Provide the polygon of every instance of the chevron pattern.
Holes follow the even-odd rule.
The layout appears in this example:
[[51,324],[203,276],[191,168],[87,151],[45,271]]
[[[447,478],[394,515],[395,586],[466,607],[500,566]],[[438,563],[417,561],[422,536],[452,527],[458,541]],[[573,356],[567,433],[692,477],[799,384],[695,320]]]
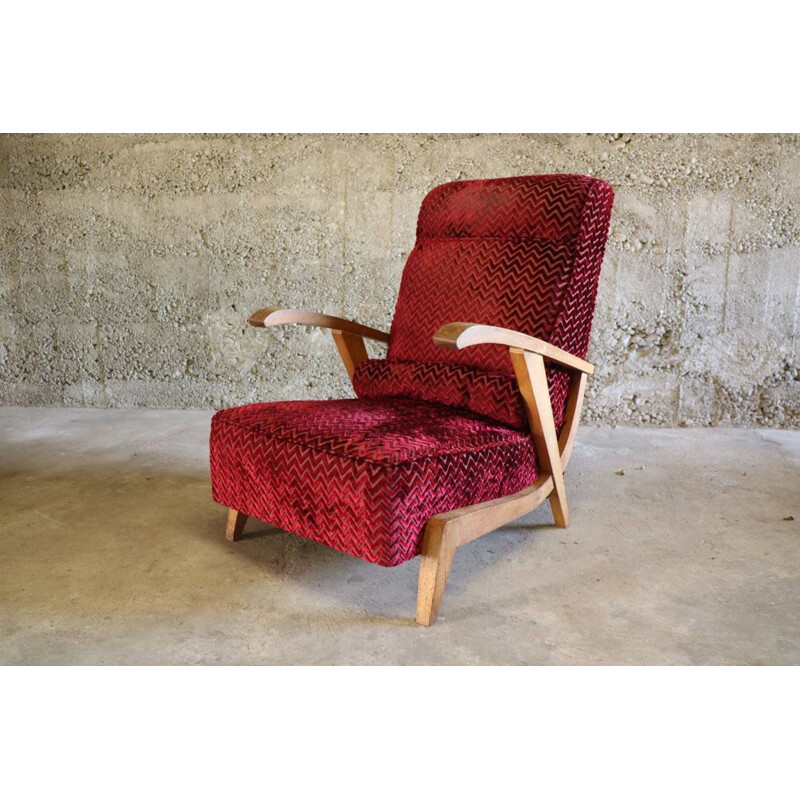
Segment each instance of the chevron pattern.
[[[425,523],[434,514],[515,493],[535,481],[538,470],[523,408],[506,348],[484,345],[457,352],[436,347],[431,338],[441,325],[456,321],[476,322],[514,329],[546,340],[582,358],[587,353],[600,269],[609,225],[614,190],[602,181],[579,175],[550,175],[450,183],[434,188],[423,201],[418,220],[417,241],[404,270],[386,358],[362,361],[352,379],[359,400],[255,404],[221,411],[213,418],[210,445],[213,495],[217,502],[350,554],[389,567],[418,555]],[[549,366],[548,377],[556,426],[563,424],[569,381],[568,372]]]
[[526,433],[436,404],[396,399],[374,400],[305,401],[256,404],[219,411],[212,420],[210,446],[213,495],[215,501],[341,551],[384,566],[393,566],[418,555],[425,522],[433,514],[513,493],[534,482],[538,474],[532,441]]
[[[354,388],[358,397],[368,399],[396,397],[407,397],[471,411],[521,430],[527,430],[528,426],[525,408],[515,377],[506,374],[475,369],[466,365],[392,361],[382,359],[368,359],[359,364],[353,377]],[[549,383],[556,427],[560,431],[563,422],[570,375],[565,371],[554,367],[549,373]]]
[[602,182],[587,176],[555,174],[497,179],[453,182],[436,187],[424,198],[418,220],[417,239],[428,238],[457,237],[536,238],[555,240],[574,237],[580,227],[582,209],[588,192]]
[[[417,242],[404,270],[385,364],[379,369],[365,361],[354,376],[358,397],[409,396],[466,408],[520,428],[526,426],[523,406],[509,403],[499,384],[503,373],[513,381],[513,371],[505,348],[486,344],[461,351],[440,349],[433,342],[433,334],[444,324],[455,321],[476,322],[514,329],[547,340],[578,356],[587,356],[597,285],[610,218],[613,189],[602,181],[579,175],[554,175],[452,183],[434,188],[423,201],[417,228]],[[556,425],[563,421],[569,382],[567,372],[550,366],[548,376]],[[432,383],[429,370],[409,370],[407,363],[460,366],[459,381],[442,370],[443,380]]]
[[357,366],[353,379],[355,393],[361,398],[409,397],[414,399],[440,403],[452,407],[470,410],[521,430],[528,428],[525,407],[514,377],[503,373],[479,370],[464,365],[378,359],[367,359]]

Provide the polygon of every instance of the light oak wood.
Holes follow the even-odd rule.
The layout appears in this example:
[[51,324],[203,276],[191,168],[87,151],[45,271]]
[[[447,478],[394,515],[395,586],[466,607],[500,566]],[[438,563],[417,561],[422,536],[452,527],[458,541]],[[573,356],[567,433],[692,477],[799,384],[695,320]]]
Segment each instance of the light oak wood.
[[435,517],[427,523],[422,545],[416,619],[420,625],[429,626],[437,617],[456,547],[453,541],[453,537],[446,532],[446,526]]
[[249,516],[232,508],[229,509],[225,536],[228,541],[236,541],[242,533]]
[[587,373],[575,372],[571,376],[569,391],[565,413],[565,420],[559,438],[559,446],[562,468],[566,470],[575,442],[578,425],[583,403],[587,381]]
[[464,322],[454,322],[442,326],[433,337],[434,343],[439,346],[451,349],[462,349],[479,344],[497,344],[529,351],[568,368],[589,374],[594,372],[593,365],[547,342],[520,332],[498,327]]
[[[439,611],[456,549],[523,516],[549,498],[556,525],[567,528],[569,517],[563,474],[573,449],[588,376],[595,370],[591,364],[539,339],[507,329],[470,323],[451,323],[441,327],[433,339],[438,346],[454,349],[489,343],[508,346],[520,392],[523,398],[540,470],[539,479],[529,487],[510,496],[435,515],[427,523],[422,542],[416,619],[419,624],[429,627],[435,620]],[[316,313],[284,309],[264,308],[252,315],[248,323],[258,327],[295,323],[329,328],[351,380],[358,364],[368,357],[362,337],[388,342],[389,334],[339,318]],[[572,370],[564,424],[559,437],[556,433],[544,361],[551,361]],[[248,516],[230,508],[225,538],[233,541],[240,537]]]
[[[547,380],[544,353],[511,346],[509,352],[526,409],[540,471],[538,480],[526,489],[509,496],[436,515],[428,521],[423,538],[417,606],[417,623],[428,627],[435,621],[440,607],[456,549],[525,515],[549,499],[555,522],[561,528],[569,525],[569,517],[563,474],[573,450],[589,372],[584,369],[572,371],[562,432],[557,438]],[[448,342],[459,341],[458,332],[444,333]],[[471,341],[468,345],[484,342]]]
[[314,312],[287,309],[271,308],[263,308],[251,315],[248,320],[249,324],[255,327],[267,327],[285,324],[299,324],[332,329],[384,342],[389,342],[389,334],[370,327],[340,318]]
[[552,476],[543,475],[531,486],[512,495],[436,515],[428,521],[423,538],[421,553],[416,622],[421,625],[428,626],[435,621],[440,607],[456,548],[468,543],[528,513],[544,501],[553,490]]
[[510,347],[510,355],[524,401],[540,471],[552,475],[554,490],[549,496],[551,507],[557,527],[564,528],[570,523],[563,474],[544,361],[542,356],[537,354]]
[[359,335],[339,330],[332,330],[332,334],[347,372],[352,382],[352,380],[356,366],[368,357],[363,337]]
[[432,518],[441,522],[452,537],[455,546],[462,546],[485,534],[503,526],[530,512],[546,499],[553,489],[552,478],[548,475],[542,475],[530,486],[512,495],[439,514]]

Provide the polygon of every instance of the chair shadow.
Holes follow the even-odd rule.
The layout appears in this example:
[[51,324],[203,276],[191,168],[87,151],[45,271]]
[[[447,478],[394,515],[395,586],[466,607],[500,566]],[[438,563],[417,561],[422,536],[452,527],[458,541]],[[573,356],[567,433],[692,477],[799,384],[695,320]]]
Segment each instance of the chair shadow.
[[[413,628],[417,626],[415,622],[419,560],[415,558],[395,567],[387,568],[366,561],[251,518],[247,524],[260,526],[250,531],[245,530],[235,543],[226,542],[227,546],[250,545],[239,550],[239,555],[264,569],[273,577],[279,579],[288,563],[293,578],[301,582],[303,587],[328,596],[332,603],[340,607],[338,612],[326,612],[325,620],[367,625],[375,622]],[[478,539],[457,550],[449,578],[441,618],[446,615],[447,601],[472,594],[474,584],[485,578],[504,561],[513,559],[529,546],[533,538],[556,530],[553,524],[536,520],[536,509],[525,517]],[[371,598],[370,611],[365,615],[356,614],[357,608]],[[366,583],[371,589],[367,596],[357,590]],[[301,559],[294,557],[298,550],[302,555]],[[347,613],[342,607],[354,609]],[[224,519],[221,515],[221,524],[224,529]]]
[[[210,585],[211,578],[202,571],[213,569],[214,551],[220,552],[219,565],[228,577],[210,592],[191,598],[198,611],[214,611],[224,601],[238,601],[236,577],[224,556],[226,552],[249,562],[277,584],[288,582],[323,599],[331,611],[320,614],[323,621],[368,625],[377,621],[387,625],[414,627],[419,560],[414,559],[391,569],[375,565],[253,519],[236,543],[225,540],[226,510],[212,501],[207,472],[198,470],[163,469],[156,465],[117,464],[70,469],[32,463],[2,474],[5,501],[16,516],[12,534],[27,536],[26,548],[8,548],[8,569],[15,570],[20,584],[31,588],[18,603],[20,614],[36,597],[36,588],[45,596],[47,583],[70,571],[85,573],[90,557],[98,567],[85,579],[86,607],[113,607],[120,595],[145,596],[159,580],[168,582],[177,562],[197,571],[198,582]],[[516,557],[547,524],[538,522],[535,513],[458,549],[443,606],[462,594],[503,560]],[[64,559],[55,564],[50,554],[56,547]],[[113,574],[119,583],[109,587],[107,574]],[[199,560],[184,557],[200,552]]]
[[236,542],[242,542],[260,539],[267,537],[272,537],[278,535],[288,533],[282,529],[272,526],[267,526],[258,530],[248,532],[244,532],[237,538]]

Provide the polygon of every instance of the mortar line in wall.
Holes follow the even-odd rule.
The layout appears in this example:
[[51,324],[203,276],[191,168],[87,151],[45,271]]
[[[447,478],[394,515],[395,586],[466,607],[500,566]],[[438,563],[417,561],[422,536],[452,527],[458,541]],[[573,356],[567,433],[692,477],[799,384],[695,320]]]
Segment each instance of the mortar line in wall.
[[[102,407],[107,408],[111,407],[107,382],[107,373],[105,363],[105,350],[103,338],[101,332],[101,323],[98,319],[95,327],[98,343],[98,363],[99,371],[98,375],[102,393]],[[92,220],[91,229],[92,233],[91,237],[92,251],[90,257],[93,263],[93,272],[96,273],[99,260],[97,256],[97,231],[98,219]],[[109,220],[109,192],[103,192],[103,198],[102,202],[104,219]],[[89,285],[88,260],[84,262],[88,287]],[[94,273],[92,278],[94,281]]]
[[[800,265],[796,269],[796,279],[795,296],[794,311],[792,323],[791,344],[791,354],[793,359],[798,339],[798,323],[800,320]],[[783,176],[783,148],[781,144],[781,162],[779,175]],[[795,369],[800,368],[800,364],[794,364]]]
[[[796,282],[795,299],[791,341],[792,345],[792,352],[793,354],[798,338],[798,322],[800,319],[800,267],[798,267],[796,277]],[[795,367],[800,367],[798,363]]]
[[[681,290],[680,294],[681,300],[681,311],[679,319],[680,329],[677,335],[678,342],[683,343],[687,317],[688,271],[688,254],[687,241],[689,222],[689,206],[687,201],[684,206],[682,239],[683,243],[683,261],[684,269],[681,280]],[[684,399],[684,385],[683,376],[679,376],[678,383],[678,389],[677,406],[675,410],[674,424],[679,425],[683,415]],[[666,255],[666,267],[669,273],[672,264],[673,252],[668,247]]]
[[[349,173],[346,171],[344,180],[343,215],[342,257],[339,267],[338,274],[343,275],[348,275],[345,271],[347,264],[347,251],[348,207],[348,187]],[[340,280],[341,291],[340,302],[340,313],[347,317],[347,310],[345,306],[346,298],[346,280]]]
[[[395,224],[395,199],[398,188],[397,185],[397,156],[394,154],[394,165],[393,169],[394,181],[394,185],[393,189],[389,194],[389,202],[388,249],[386,261],[388,269],[391,275],[394,263],[393,254],[394,250],[393,248]],[[381,292],[385,295],[389,289],[384,272],[384,278]],[[382,329],[389,330],[391,327],[391,319],[387,327]]]
[[732,244],[734,206],[731,201],[729,218],[728,233],[726,251],[726,256],[725,277],[723,289],[722,318],[722,333],[728,333],[727,318],[727,311],[729,287],[729,279]]

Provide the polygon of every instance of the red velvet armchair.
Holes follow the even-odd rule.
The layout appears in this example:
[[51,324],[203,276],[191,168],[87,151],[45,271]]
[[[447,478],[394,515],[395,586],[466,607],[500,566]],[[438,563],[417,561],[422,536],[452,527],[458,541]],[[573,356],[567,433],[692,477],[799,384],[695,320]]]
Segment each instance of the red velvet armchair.
[[[573,448],[587,377],[594,369],[586,360],[599,275],[609,224],[614,191],[605,182],[582,175],[544,175],[447,183],[435,188],[422,200],[415,246],[406,263],[390,334],[345,320],[311,312],[266,308],[253,314],[248,322],[256,328],[291,323],[329,327],[353,384],[357,399],[260,403],[222,410],[213,417],[210,442],[213,500],[229,508],[226,538],[236,540],[249,515],[370,562],[390,567],[421,555],[416,622],[429,626],[436,618],[456,548],[523,515],[548,498],[557,527],[567,527],[569,518],[563,474]],[[389,342],[386,359],[369,359],[363,338]]]

